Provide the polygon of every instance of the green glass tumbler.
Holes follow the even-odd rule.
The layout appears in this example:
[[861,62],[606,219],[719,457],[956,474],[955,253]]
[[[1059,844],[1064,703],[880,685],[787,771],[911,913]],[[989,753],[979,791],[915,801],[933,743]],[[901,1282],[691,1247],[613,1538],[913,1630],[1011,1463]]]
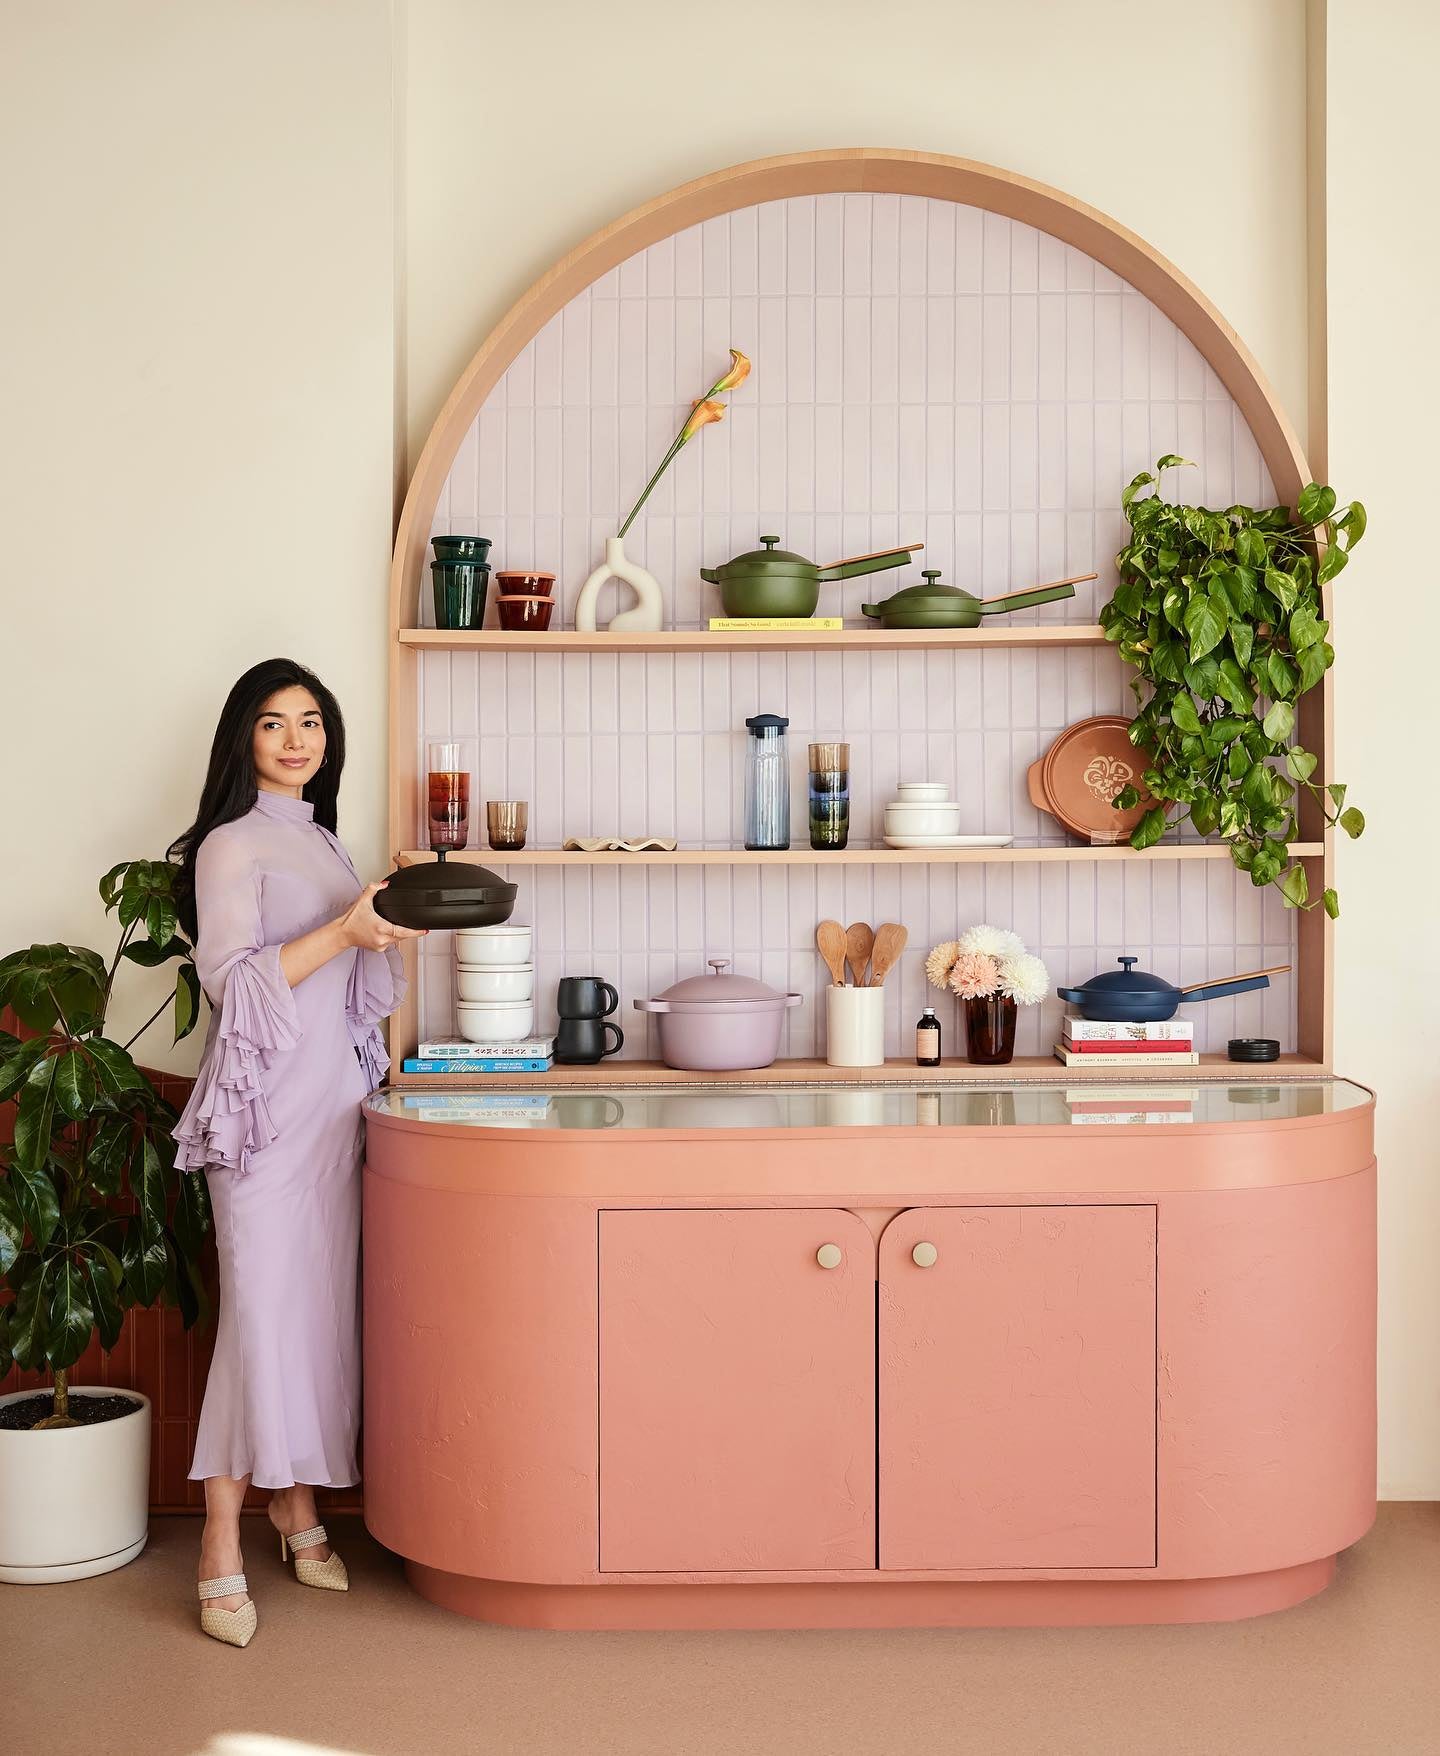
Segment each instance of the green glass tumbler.
[[436,627],[444,629],[479,629],[483,624],[490,568],[465,562],[435,562],[431,563]]

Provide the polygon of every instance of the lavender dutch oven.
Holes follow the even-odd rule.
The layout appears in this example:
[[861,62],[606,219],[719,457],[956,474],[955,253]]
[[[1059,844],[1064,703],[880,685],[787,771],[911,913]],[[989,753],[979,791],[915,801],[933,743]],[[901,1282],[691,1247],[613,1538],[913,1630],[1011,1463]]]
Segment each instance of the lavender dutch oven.
[[679,1070],[709,1071],[762,1069],[776,1059],[784,1011],[802,1002],[798,993],[781,994],[756,979],[726,973],[728,960],[709,959],[712,975],[682,979],[653,999],[635,999],[636,1010],[658,1014],[661,1057],[667,1066]]

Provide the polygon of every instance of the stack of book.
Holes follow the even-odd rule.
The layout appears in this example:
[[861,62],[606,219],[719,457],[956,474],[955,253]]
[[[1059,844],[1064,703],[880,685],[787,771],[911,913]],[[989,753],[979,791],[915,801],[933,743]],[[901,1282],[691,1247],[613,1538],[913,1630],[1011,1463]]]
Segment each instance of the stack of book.
[[1193,1105],[1197,1094],[1191,1089],[1167,1085],[1139,1085],[1107,1087],[1099,1083],[1065,1091],[1064,1097],[1072,1125],[1154,1125],[1188,1123],[1194,1120]]
[[1054,1045],[1054,1056],[1067,1066],[1098,1068],[1181,1067],[1198,1065],[1198,1056],[1194,1049],[1192,1022],[1177,1019],[1145,1023],[1099,1022],[1071,1015],[1064,1019],[1062,1040]]
[[476,1043],[465,1041],[421,1041],[415,1056],[403,1059],[403,1071],[408,1074],[501,1074],[544,1073],[552,1066],[553,1037],[543,1037],[508,1042]]

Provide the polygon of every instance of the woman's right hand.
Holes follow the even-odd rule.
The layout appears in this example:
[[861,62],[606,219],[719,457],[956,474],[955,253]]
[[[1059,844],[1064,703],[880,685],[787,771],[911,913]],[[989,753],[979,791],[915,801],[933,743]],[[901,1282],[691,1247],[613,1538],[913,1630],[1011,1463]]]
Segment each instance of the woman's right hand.
[[408,929],[385,920],[374,908],[373,899],[385,886],[384,881],[367,885],[355,902],[337,923],[344,943],[348,946],[366,950],[385,951],[400,940],[424,936],[424,930]]

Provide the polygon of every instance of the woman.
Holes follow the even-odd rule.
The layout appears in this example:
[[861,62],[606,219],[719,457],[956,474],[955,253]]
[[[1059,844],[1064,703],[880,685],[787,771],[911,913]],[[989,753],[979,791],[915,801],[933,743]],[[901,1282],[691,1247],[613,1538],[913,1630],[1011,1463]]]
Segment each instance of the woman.
[[202,1630],[219,1640],[244,1647],[257,1627],[243,1573],[238,1516],[249,1484],[272,1490],[268,1513],[304,1584],[347,1590],[344,1562],[330,1551],[316,1513],[313,1487],[354,1484],[360,1385],[358,1287],[362,1103],[389,1065],[377,1027],[404,995],[396,940],[416,936],[381,919],[372,905],[379,883],[363,888],[334,831],[345,735],[337,701],[310,671],[280,658],[253,667],[232,687],[216,731],[196,820],[175,845],[179,914],[213,1011],[196,1085],[175,1132],[180,1169],[207,1172],[220,1266],[219,1323],[190,1476],[205,1481],[206,1513],[199,1567]]

